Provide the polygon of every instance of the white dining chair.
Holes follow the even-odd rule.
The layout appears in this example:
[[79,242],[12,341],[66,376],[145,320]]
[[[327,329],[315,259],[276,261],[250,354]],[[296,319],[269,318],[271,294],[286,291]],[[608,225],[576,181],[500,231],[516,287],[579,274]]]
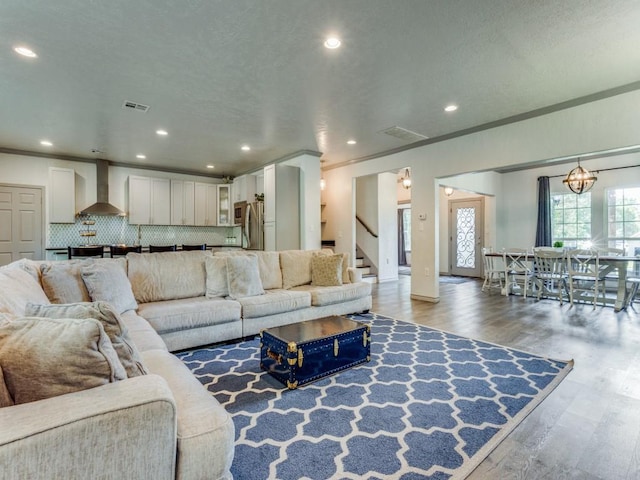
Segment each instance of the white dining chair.
[[492,253],[493,249],[490,247],[484,247],[482,250],[484,273],[484,280],[481,291],[490,292],[492,288],[496,287],[500,289],[501,293],[505,287],[505,272],[504,267],[502,264],[502,258],[493,256],[488,256],[487,254]]
[[526,249],[516,248],[509,248],[503,252],[503,258],[505,269],[505,278],[506,282],[505,291],[505,295],[509,295],[510,293],[514,293],[514,287],[517,287],[522,293],[525,298],[533,280],[532,256]]
[[564,294],[568,293],[567,288],[567,278],[568,278],[564,251],[545,247],[533,248],[534,262],[534,282],[538,292],[537,298],[539,301],[542,296],[556,296],[562,306],[563,302]]
[[[567,252],[567,269],[569,284],[569,291],[570,303],[573,305],[578,296],[582,297],[586,294],[593,299],[594,310],[596,308],[598,296],[600,292],[600,283],[602,280],[602,270],[600,266],[599,253],[597,249],[573,249]],[[603,296],[602,301],[605,302],[604,289],[602,290]]]

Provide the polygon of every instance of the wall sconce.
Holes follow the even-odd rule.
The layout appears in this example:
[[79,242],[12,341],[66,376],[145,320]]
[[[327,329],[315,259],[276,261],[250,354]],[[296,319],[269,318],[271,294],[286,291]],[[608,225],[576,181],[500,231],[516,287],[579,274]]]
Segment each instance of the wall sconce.
[[322,177],[320,181],[320,187],[321,191],[324,191],[326,187],[326,182],[324,178]]
[[584,193],[591,189],[591,188],[597,179],[597,177],[593,175],[587,170],[580,166],[580,161],[578,158],[578,166],[569,172],[567,176],[563,181],[572,192],[578,194]]
[[402,185],[404,189],[408,189],[411,188],[411,180],[410,175],[408,167],[405,171],[404,177],[402,179]]
[[450,187],[445,187],[444,190],[444,194],[448,197],[452,195],[454,191],[454,189]]

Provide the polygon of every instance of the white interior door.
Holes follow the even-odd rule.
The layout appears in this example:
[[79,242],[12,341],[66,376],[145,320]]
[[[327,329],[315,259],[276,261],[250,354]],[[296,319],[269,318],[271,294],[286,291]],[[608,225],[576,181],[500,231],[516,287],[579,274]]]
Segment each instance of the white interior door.
[[0,266],[8,264],[21,258],[26,258],[39,260],[44,258],[43,251],[42,192],[42,188],[11,186],[0,185]]
[[469,200],[449,200],[450,258],[450,273],[454,275],[476,277],[482,277],[482,259],[481,254],[482,240],[484,236],[484,198]]

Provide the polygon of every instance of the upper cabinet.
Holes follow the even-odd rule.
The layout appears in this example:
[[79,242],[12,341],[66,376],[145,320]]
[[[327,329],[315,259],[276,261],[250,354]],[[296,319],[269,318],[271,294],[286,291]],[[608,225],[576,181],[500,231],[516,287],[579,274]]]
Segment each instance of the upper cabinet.
[[218,214],[217,207],[218,185],[214,184],[195,183],[195,210],[194,214],[195,220],[195,225],[202,226],[215,226],[216,224]]
[[171,225],[195,225],[195,182],[191,181],[175,180],[171,180]]
[[233,218],[231,185],[229,184],[221,184],[217,186],[218,190],[217,199],[217,226],[229,226],[233,225]]
[[171,224],[171,183],[169,179],[164,179],[135,176],[129,176],[128,181],[128,212],[130,224],[157,225],[167,225]]
[[234,179],[233,186],[233,202],[245,201],[250,202],[255,201],[256,187],[256,175],[242,175]]
[[53,167],[49,167],[49,223],[75,223],[75,169]]

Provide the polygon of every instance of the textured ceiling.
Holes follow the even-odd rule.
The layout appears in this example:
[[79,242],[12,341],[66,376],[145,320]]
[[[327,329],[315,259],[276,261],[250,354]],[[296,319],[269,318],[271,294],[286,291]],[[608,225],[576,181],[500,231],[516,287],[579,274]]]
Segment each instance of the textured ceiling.
[[[42,152],[86,158],[102,157],[115,162],[206,173],[205,164],[214,163],[216,175],[235,175],[301,150],[319,151],[328,166],[409,145],[409,142],[378,132],[396,125],[432,138],[640,81],[640,3],[636,0],[466,0],[134,0],[3,0],[0,4],[0,149]],[[330,51],[321,44],[330,32],[342,37],[342,48]],[[12,48],[23,43],[39,53],[37,60],[18,56]],[[125,99],[151,106],[147,113],[123,110]],[[459,104],[459,111],[447,115],[442,108],[449,103]],[[55,144],[47,149],[38,143],[45,137]],[[160,138],[154,133],[160,127],[170,134]],[[249,153],[239,150],[244,143],[253,147]],[[136,160],[137,153],[146,154],[147,160]],[[358,144],[346,145],[352,137]]]

